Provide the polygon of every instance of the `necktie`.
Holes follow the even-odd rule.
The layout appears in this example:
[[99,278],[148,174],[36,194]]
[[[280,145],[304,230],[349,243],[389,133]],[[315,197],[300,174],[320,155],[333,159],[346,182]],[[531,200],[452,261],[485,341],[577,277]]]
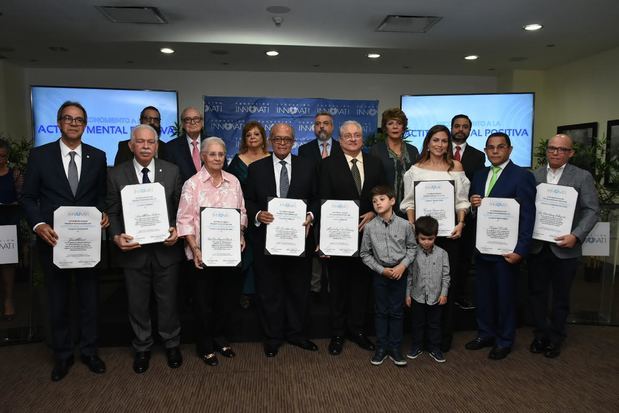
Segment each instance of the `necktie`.
[[76,152],[72,150],[69,154],[71,158],[69,163],[68,170],[68,179],[71,190],[74,196],[76,195],[79,179],[78,181],[78,176],[77,167],[75,162],[75,158]]
[[321,156],[323,159],[329,156],[327,149],[328,145],[325,143],[321,143],[322,149]]
[[497,166],[492,166],[492,175],[486,193],[487,197],[490,193],[498,178],[501,168]]
[[360,172],[356,164],[359,161],[356,159],[352,159],[351,161],[353,165],[352,164],[351,170],[352,176],[356,186],[357,190],[357,191],[360,195],[362,189]]
[[196,172],[197,172],[201,169],[201,165],[199,153],[198,144],[197,139],[192,141],[193,148],[192,151],[192,156],[193,162]]
[[454,155],[454,159],[458,161],[461,161],[461,148],[460,146],[456,146],[456,151]]
[[143,184],[147,183],[151,183],[151,182],[148,176],[149,169],[145,167],[145,168],[142,169],[143,179],[142,177],[142,182]]
[[279,163],[282,165],[280,173],[280,197],[284,199],[287,195],[289,187],[289,179],[288,172],[286,166],[286,161],[282,160]]

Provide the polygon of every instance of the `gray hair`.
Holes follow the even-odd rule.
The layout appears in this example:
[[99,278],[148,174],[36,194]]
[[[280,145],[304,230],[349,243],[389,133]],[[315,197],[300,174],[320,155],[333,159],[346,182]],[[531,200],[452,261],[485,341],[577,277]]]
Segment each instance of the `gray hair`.
[[340,125],[339,132],[340,137],[341,137],[343,133],[343,129],[347,126],[351,125],[356,126],[363,134],[363,129],[360,123],[354,120],[348,120],[344,122]]
[[213,144],[217,144],[221,145],[224,149],[224,154],[227,151],[225,142],[219,137],[213,136],[207,138],[202,141],[201,146],[201,153],[206,153],[209,146],[209,145]]
[[138,130],[145,129],[153,133],[154,136],[157,141],[158,139],[158,134],[156,130],[151,126],[147,124],[140,124],[132,129],[131,134],[131,140],[133,141]]
[[278,122],[280,123],[276,123],[271,127],[270,132],[270,137],[273,137],[274,131],[276,128],[281,127],[285,127],[290,129],[291,133],[291,137],[294,141],[295,137],[295,131],[291,124],[286,123],[282,122]]

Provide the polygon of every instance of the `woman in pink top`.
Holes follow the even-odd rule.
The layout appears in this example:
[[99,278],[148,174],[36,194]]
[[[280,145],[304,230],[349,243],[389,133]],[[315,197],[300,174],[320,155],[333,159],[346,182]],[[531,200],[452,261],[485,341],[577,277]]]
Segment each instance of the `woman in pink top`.
[[204,165],[195,175],[186,181],[183,187],[177,217],[177,229],[179,237],[185,237],[187,258],[194,262],[194,302],[196,319],[197,349],[198,356],[208,365],[216,366],[218,362],[215,351],[226,357],[233,358],[235,354],[225,336],[225,331],[229,324],[229,316],[235,307],[241,288],[241,276],[240,267],[204,267],[200,244],[200,207],[234,208],[241,211],[241,232],[238,237],[243,250],[245,246],[243,232],[247,225],[247,218],[243,195],[239,181],[235,176],[222,170],[226,154],[225,143],[218,137],[209,137],[202,142],[201,157]]

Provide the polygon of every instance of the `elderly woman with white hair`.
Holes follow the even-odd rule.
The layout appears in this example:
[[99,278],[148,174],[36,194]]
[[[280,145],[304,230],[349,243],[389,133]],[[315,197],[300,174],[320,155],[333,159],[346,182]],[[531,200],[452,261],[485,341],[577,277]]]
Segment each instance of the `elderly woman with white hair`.
[[243,195],[239,181],[235,176],[223,170],[226,153],[225,143],[219,137],[209,137],[202,142],[200,155],[204,164],[196,174],[186,181],[183,187],[177,217],[177,227],[178,235],[186,240],[186,255],[194,264],[194,303],[196,320],[197,348],[198,355],[207,365],[216,366],[218,362],[215,351],[231,359],[235,354],[225,336],[226,329],[229,325],[229,317],[234,308],[240,293],[242,281],[240,267],[204,267],[202,260],[202,252],[200,248],[200,211],[202,207],[233,208],[241,211],[241,232],[238,239],[243,250],[245,243],[243,232],[247,225],[247,217]]

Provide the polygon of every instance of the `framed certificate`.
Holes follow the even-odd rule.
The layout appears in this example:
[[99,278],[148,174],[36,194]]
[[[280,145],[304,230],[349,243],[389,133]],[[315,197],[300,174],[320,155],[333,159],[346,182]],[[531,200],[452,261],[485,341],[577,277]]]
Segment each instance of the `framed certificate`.
[[535,223],[533,231],[533,238],[544,241],[555,242],[555,237],[570,234],[576,205],[578,197],[578,192],[572,187],[545,183],[541,183],[537,187],[536,199],[535,203],[536,209],[536,214]]
[[101,255],[101,224],[102,214],[96,207],[77,207],[61,206],[55,210],[53,218],[54,230],[58,236],[57,243],[53,249],[53,263],[60,269],[82,268],[91,268],[99,263]]
[[134,241],[143,244],[162,242],[170,236],[169,229],[170,228],[164,187],[158,182],[153,183],[128,185],[121,190],[122,211],[125,229],[125,233],[132,236]]
[[0,228],[0,264],[11,264],[18,263],[18,250],[17,225],[2,225]]
[[359,210],[358,201],[354,200],[322,200],[320,226],[320,254],[328,256],[358,256],[359,222]]
[[439,224],[438,236],[443,237],[450,236],[455,226],[455,184],[453,180],[439,180],[435,181],[414,181],[414,188],[415,218],[423,216],[430,216],[436,219]]
[[240,210],[229,208],[201,208],[200,219],[200,247],[202,254],[202,261],[206,267],[235,267],[241,265],[240,227],[241,215]]
[[487,197],[482,199],[481,204],[478,209],[477,214],[476,248],[483,254],[496,255],[501,255],[513,252],[518,240],[519,220],[519,213],[520,207],[517,201],[511,198],[497,198]]
[[271,198],[268,202],[268,210],[274,217],[274,221],[266,226],[266,231],[265,254],[273,255],[294,256],[305,256],[305,233],[306,227],[303,225],[306,219],[307,208],[305,200],[284,198]]

